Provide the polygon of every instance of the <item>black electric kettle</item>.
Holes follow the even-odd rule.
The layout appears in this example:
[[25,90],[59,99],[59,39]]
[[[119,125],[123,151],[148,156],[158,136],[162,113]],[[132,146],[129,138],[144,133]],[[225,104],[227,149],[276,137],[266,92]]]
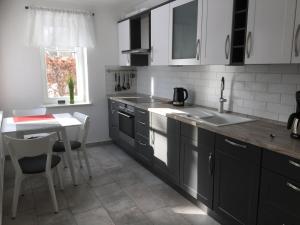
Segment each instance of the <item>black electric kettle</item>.
[[177,87],[175,88],[174,89],[173,102],[172,102],[174,106],[184,106],[184,102],[188,99],[188,91],[186,89],[179,87]]
[[298,91],[297,93],[296,91],[296,96],[297,108],[296,113],[291,114],[289,117],[287,125],[287,128],[291,130],[291,137],[295,139],[300,139],[299,125],[300,123],[300,91]]

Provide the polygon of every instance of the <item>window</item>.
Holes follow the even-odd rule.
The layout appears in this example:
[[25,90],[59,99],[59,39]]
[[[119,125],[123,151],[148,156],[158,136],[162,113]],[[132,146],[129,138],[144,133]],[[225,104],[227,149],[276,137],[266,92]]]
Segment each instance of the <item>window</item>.
[[69,91],[67,83],[68,78],[72,77],[75,82],[75,86],[74,90],[75,94],[75,102],[89,102],[88,87],[86,56],[86,48],[68,48],[64,49],[60,48],[46,48],[42,50],[42,54],[44,65],[44,88],[45,102],[46,104],[57,103],[57,100],[64,99],[69,103]]

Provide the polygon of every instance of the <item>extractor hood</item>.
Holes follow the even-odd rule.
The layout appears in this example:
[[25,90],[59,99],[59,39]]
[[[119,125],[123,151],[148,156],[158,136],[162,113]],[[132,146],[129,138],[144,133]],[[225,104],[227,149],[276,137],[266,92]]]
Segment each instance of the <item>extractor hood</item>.
[[147,11],[130,18],[130,49],[124,50],[123,49],[122,54],[129,54],[131,59],[131,65],[134,66],[147,66],[149,63],[149,55],[151,51],[150,46],[151,46],[150,39],[150,11]]

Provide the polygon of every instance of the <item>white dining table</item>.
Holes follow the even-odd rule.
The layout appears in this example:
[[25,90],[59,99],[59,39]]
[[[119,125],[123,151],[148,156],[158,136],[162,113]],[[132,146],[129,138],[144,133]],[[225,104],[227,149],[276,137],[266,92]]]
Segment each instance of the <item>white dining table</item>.
[[81,125],[81,122],[74,117],[68,113],[62,113],[60,114],[52,114],[53,118],[39,120],[20,122],[15,122],[14,117],[8,117],[3,119],[1,133],[2,131],[2,135],[15,135],[18,137],[30,134],[44,133],[48,133],[55,132],[60,133],[62,140],[63,140],[66,151],[67,158],[71,174],[72,180],[74,185],[77,185],[77,179],[75,174],[75,170],[71,154],[71,148],[69,139],[67,133],[66,129],[70,127],[77,127]]

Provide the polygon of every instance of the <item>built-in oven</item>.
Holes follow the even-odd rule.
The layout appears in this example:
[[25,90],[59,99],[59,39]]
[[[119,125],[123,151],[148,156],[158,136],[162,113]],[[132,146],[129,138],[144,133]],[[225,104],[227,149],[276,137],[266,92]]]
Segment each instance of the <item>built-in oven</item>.
[[135,112],[134,107],[124,104],[120,104],[118,109],[119,123],[119,137],[122,141],[131,146],[134,146],[135,144]]

